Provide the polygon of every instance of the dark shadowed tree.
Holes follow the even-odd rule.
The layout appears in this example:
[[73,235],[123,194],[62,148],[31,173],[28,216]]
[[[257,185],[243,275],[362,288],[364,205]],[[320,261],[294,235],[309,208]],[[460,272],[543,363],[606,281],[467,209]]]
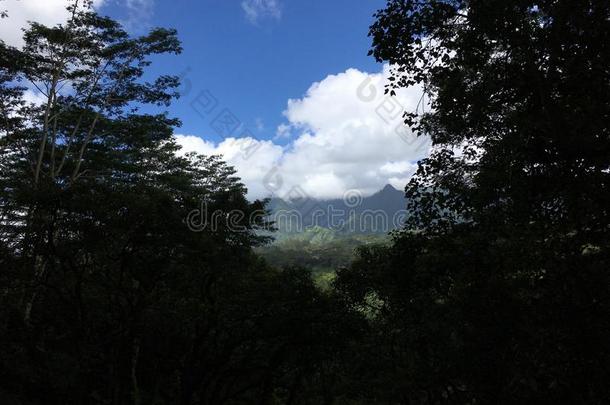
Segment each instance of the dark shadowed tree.
[[[113,20],[97,15],[88,4],[71,3],[69,21],[53,28],[32,22],[25,33],[25,47],[19,51],[0,42],[0,402],[6,404],[230,404],[310,401],[322,404],[317,398],[330,398],[330,387],[316,385],[343,345],[343,337],[357,326],[357,315],[343,308],[335,296],[318,291],[304,269],[273,270],[252,253],[252,247],[266,241],[256,230],[266,227],[264,201],[248,202],[245,187],[221,158],[192,155],[180,157],[172,135],[177,122],[165,113],[142,113],[141,107],[166,107],[177,94],[178,79],[168,75],[145,81],[144,74],[152,55],[180,53],[180,45],[174,30],[155,29],[145,36],[132,38]],[[44,99],[38,104],[25,101],[25,88],[35,90]]]
[[610,377],[610,275],[608,267],[610,220],[610,73],[610,4],[606,1],[442,1],[392,0],[377,15],[370,32],[373,41],[372,56],[393,66],[388,92],[418,83],[422,85],[431,108],[422,114],[406,113],[406,123],[419,133],[431,136],[434,144],[430,158],[424,159],[406,189],[411,215],[404,231],[395,235],[394,247],[363,249],[357,263],[340,274],[338,285],[358,306],[374,301],[380,309],[375,319],[387,332],[380,341],[396,381],[395,403],[605,403],[610,396],[606,382]]

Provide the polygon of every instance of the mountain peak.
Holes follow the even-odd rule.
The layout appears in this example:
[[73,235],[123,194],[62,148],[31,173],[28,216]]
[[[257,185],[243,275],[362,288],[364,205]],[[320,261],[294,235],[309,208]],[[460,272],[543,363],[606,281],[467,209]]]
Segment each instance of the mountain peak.
[[383,192],[392,191],[400,191],[396,189],[396,188],[389,184],[386,184],[381,191]]
[[401,197],[404,193],[396,188],[389,184],[386,184],[383,188],[375,193],[374,196],[379,196],[388,197],[397,195],[401,195]]

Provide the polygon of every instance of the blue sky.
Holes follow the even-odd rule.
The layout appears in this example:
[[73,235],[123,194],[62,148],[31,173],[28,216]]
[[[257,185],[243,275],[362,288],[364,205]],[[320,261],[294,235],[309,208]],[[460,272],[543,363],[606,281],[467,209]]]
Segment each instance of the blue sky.
[[[196,133],[210,139],[220,139],[207,119],[202,119],[189,105],[199,91],[208,90],[243,123],[261,139],[274,137],[277,126],[286,120],[282,115],[288,99],[301,97],[313,83],[333,74],[353,68],[365,71],[376,71],[381,68],[367,53],[370,43],[367,33],[374,12],[385,3],[381,0],[313,0],[309,1],[287,0],[276,2],[279,16],[261,12],[255,22],[248,17],[240,0],[178,0],[174,1],[158,0],[153,3],[150,18],[131,24],[136,31],[144,31],[147,26],[160,26],[177,28],[185,52],[178,57],[161,58],[153,67],[154,72],[182,75],[189,71],[185,81],[192,86],[192,92],[173,105],[170,112],[183,120],[182,131],[189,134]],[[129,18],[123,5],[114,1],[104,6],[101,11],[123,19]]]
[[[176,142],[182,146],[182,153],[193,151],[208,155],[217,154],[235,168],[247,187],[251,198],[274,196],[285,198],[307,197],[320,198],[338,198],[356,192],[369,195],[389,184],[402,190],[417,167],[415,163],[429,153],[429,140],[414,137],[401,121],[404,110],[414,111],[419,104],[422,89],[412,88],[399,92],[395,98],[383,93],[390,67],[376,63],[367,53],[370,47],[368,28],[373,21],[373,13],[386,3],[382,0],[173,0],[93,0],[97,10],[124,23],[129,32],[135,35],[144,33],[153,26],[176,28],[183,43],[184,53],[156,58],[147,75],[173,74],[183,76],[182,98],[169,107],[169,113],[184,123],[174,131]],[[0,39],[20,47],[20,29],[31,19],[51,26],[66,21],[66,0],[5,0],[2,5],[10,14],[0,27]],[[27,97],[34,102],[40,97],[32,88]]]

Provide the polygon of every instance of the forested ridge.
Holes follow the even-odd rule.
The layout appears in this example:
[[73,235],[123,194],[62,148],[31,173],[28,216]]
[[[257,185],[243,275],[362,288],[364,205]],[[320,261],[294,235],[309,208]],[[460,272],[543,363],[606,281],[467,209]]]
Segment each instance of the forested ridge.
[[[173,135],[181,123],[164,111],[179,95],[180,78],[168,75],[151,78],[147,69],[159,54],[180,59],[180,36],[175,29],[157,28],[142,36],[131,36],[118,22],[98,14],[88,2],[71,2],[69,21],[53,28],[31,21],[19,50],[0,41],[0,404],[207,404],[321,404],[328,405],[401,404],[607,404],[610,400],[610,71],[610,3],[603,0],[391,0],[375,14],[370,30],[372,58],[391,65],[388,94],[416,84],[424,87],[423,110],[405,114],[405,124],[418,135],[431,137],[434,146],[405,188],[406,223],[380,243],[366,243],[356,249],[354,260],[336,240],[321,239],[292,260],[259,254],[274,238],[267,200],[250,201],[236,171],[217,156],[181,155]],[[187,219],[205,203],[208,213],[244,213],[234,222],[193,230]],[[317,267],[338,267],[324,285],[314,280]],[[32,104],[26,93],[34,87],[45,99]],[[322,261],[315,251],[326,249],[336,256]]]

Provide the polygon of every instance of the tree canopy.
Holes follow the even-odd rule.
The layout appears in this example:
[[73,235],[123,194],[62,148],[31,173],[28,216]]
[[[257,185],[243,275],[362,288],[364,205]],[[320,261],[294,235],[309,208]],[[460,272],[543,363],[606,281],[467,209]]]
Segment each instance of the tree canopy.
[[[358,247],[356,259],[318,287],[305,266],[325,268],[351,260],[345,245],[316,242],[304,250],[305,235],[283,244],[293,255],[288,261],[279,249],[268,250],[269,263],[255,251],[270,240],[266,201],[248,201],[246,186],[220,156],[181,155],[173,135],[180,122],[164,110],[178,95],[179,78],[167,75],[150,78],[148,69],[156,55],[181,53],[177,31],[160,27],[135,38],[114,20],[97,14],[89,1],[72,0],[66,23],[51,27],[32,21],[24,33],[25,45],[18,50],[0,41],[0,404],[181,404],[185,405],[300,404],[606,404],[610,395],[610,279],[609,267],[610,95],[610,5],[607,1],[527,0],[391,0],[373,16],[371,56],[392,66],[387,93],[417,84],[425,90],[417,110],[405,113],[405,125],[434,141],[430,156],[420,162],[406,189],[408,215],[404,228],[392,233],[392,241]],[[27,95],[33,91],[41,97],[36,103]]]
[[432,136],[432,155],[419,163],[417,172],[406,188],[410,216],[405,230],[396,234],[393,247],[363,249],[358,261],[339,274],[338,285],[357,306],[374,301],[379,306],[377,320],[387,333],[379,344],[391,353],[388,361],[395,365],[396,392],[408,403],[604,403],[610,396],[606,382],[610,376],[609,233],[610,163],[608,45],[610,5],[602,1],[434,1],[394,0],[377,13],[370,32],[373,41],[372,56],[393,66],[388,92],[418,83],[426,89],[420,110],[405,114],[405,122],[419,133]]
[[[296,268],[281,271],[271,268],[251,251],[266,240],[256,229],[265,225],[263,201],[247,201],[246,189],[232,169],[216,156],[178,155],[172,132],[179,122],[162,111],[156,114],[142,112],[144,106],[165,107],[177,96],[178,78],[166,75],[144,81],[144,74],[155,54],[178,54],[181,49],[175,30],[155,29],[142,37],[132,37],[116,22],[95,13],[88,4],[71,3],[71,18],[64,24],[51,28],[34,22],[26,30],[23,50],[1,44],[0,211],[0,402],[7,404],[179,404],[268,403],[275,397],[290,402],[304,396],[314,402],[328,388],[307,383],[321,378],[326,362],[338,355],[344,344],[340,337],[359,326],[356,318],[331,295],[317,290],[305,270]],[[243,213],[235,220],[193,230],[187,220],[193,211],[204,216]],[[25,89],[35,89],[45,100],[39,104],[27,102]]]

